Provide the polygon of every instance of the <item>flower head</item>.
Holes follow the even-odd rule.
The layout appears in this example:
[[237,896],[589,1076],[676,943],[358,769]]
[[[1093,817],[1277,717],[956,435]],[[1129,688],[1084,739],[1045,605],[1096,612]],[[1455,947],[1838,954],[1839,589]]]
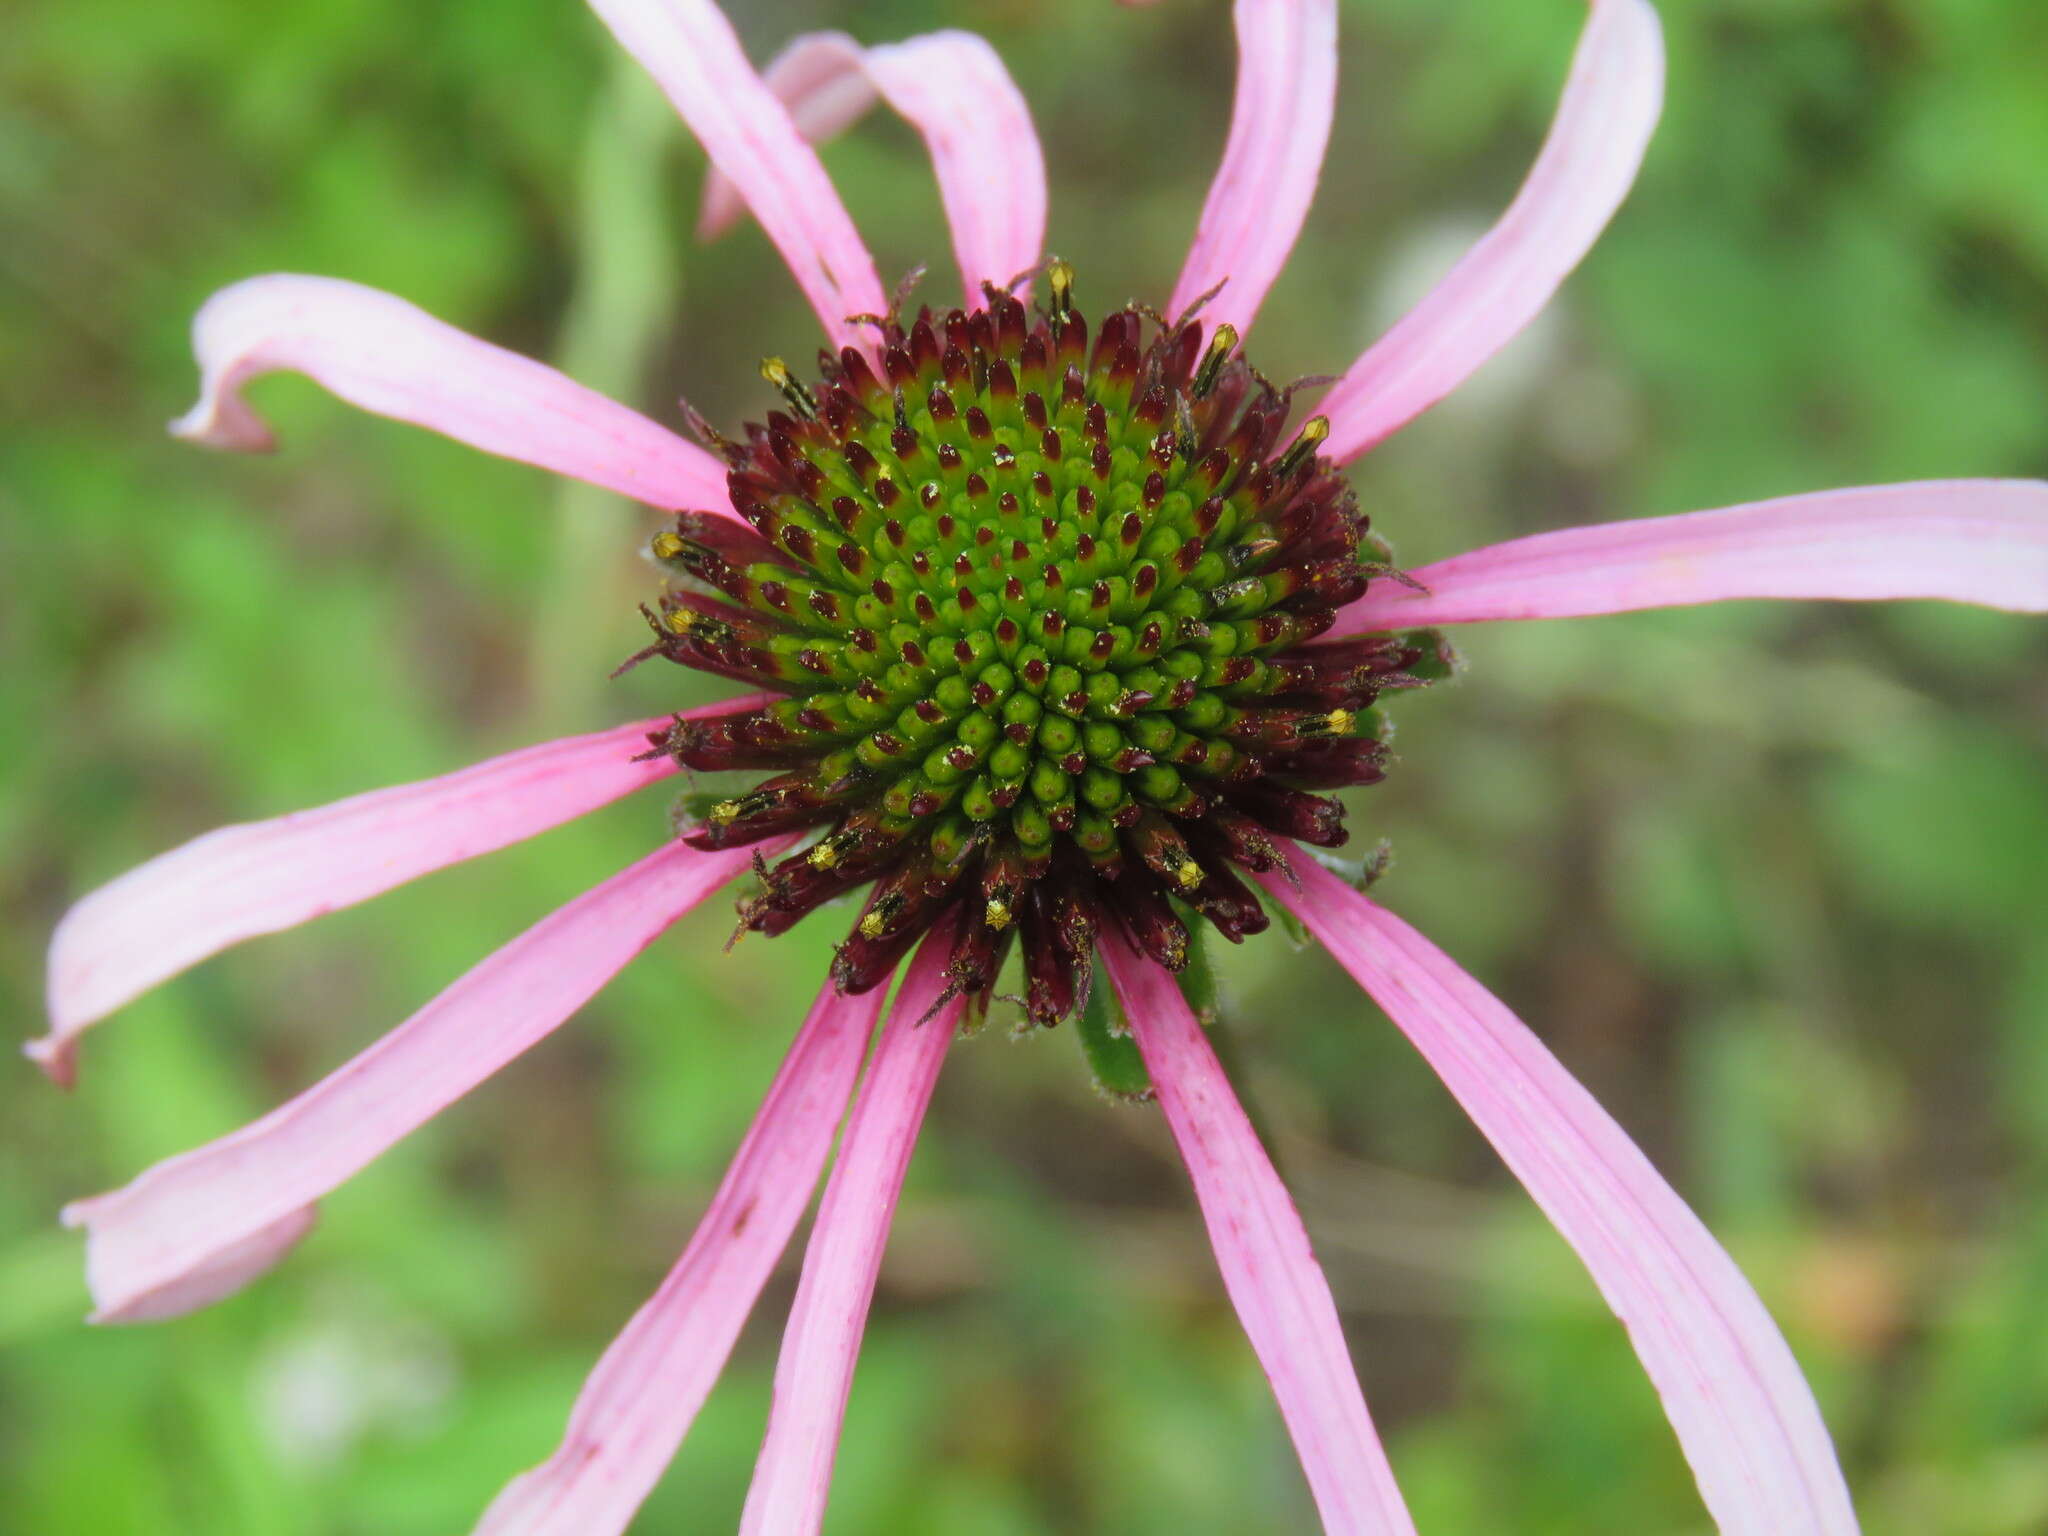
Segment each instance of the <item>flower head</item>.
[[[1740,597],[1929,597],[2048,612],[2048,486],[1966,480],[1857,490],[1541,535],[1395,575],[1341,469],[1450,391],[1537,312],[1598,235],[1636,172],[1662,96],[1660,33],[1646,0],[1595,0],[1552,135],[1507,215],[1425,299],[1304,412],[1240,351],[1312,197],[1335,92],[1335,0],[1237,0],[1240,77],[1229,141],[1185,267],[1160,312],[1133,305],[1086,324],[1069,270],[1053,264],[1035,317],[1019,290],[1042,267],[1044,172],[1021,98],[985,43],[953,31],[873,49],[833,35],[802,39],[758,76],[711,0],[592,0],[693,127],[716,167],[704,227],[747,204],[814,305],[829,345],[817,374],[768,363],[784,408],[708,449],[387,296],[325,278],[261,277],[215,296],[197,321],[202,399],[174,430],[221,447],[268,445],[239,388],[259,372],[296,368],[358,404],[644,500],[670,516],[651,548],[675,582],[651,609],[655,655],[757,688],[747,699],[532,748],[446,777],[200,838],[84,899],[51,948],[51,1033],[29,1049],[60,1080],[91,1023],[207,955],[529,836],[688,767],[765,774],[749,791],[684,803],[676,836],[490,956],[363,1056],[247,1128],[74,1207],[100,1318],[126,1321],[188,1311],[245,1285],[305,1237],[323,1195],[565,1019],[682,912],[740,880],[745,926],[777,933],[834,896],[865,890],[864,905],[754,1124],[678,1265],[597,1366],[556,1455],[506,1488],[484,1531],[619,1532],[687,1430],[841,1135],[791,1315],[745,1529],[816,1530],[882,1244],[931,1088],[963,1012],[985,1002],[1014,943],[1033,1020],[1057,1023],[1100,974],[1116,992],[1207,1219],[1221,1268],[1331,1531],[1410,1530],[1306,1234],[1172,973],[1195,921],[1242,939],[1289,909],[1405,1031],[1576,1250],[1628,1329],[1722,1530],[1774,1535],[1853,1531],[1854,1514],[1815,1402],[1762,1303],[1683,1202],[1523,1024],[1427,940],[1309,854],[1343,835],[1331,788],[1374,781],[1385,761],[1377,696],[1441,672],[1447,652],[1421,625],[1604,613]],[[810,145],[879,99],[907,117],[931,145],[962,280],[962,307],[912,315],[891,302]]]
[[645,653],[777,691],[772,703],[676,722],[660,744],[684,769],[772,771],[745,794],[701,797],[679,835],[709,851],[824,827],[817,839],[765,870],[744,926],[773,935],[848,890],[871,889],[833,968],[842,993],[869,991],[931,927],[962,911],[946,970],[954,990],[984,1001],[1019,936],[1031,1019],[1056,1025],[1084,995],[1099,933],[1114,925],[1169,971],[1185,966],[1189,939],[1177,903],[1235,942],[1268,926],[1260,901],[1237,874],[1285,868],[1284,842],[1343,843],[1343,805],[1313,791],[1378,781],[1386,755],[1376,696],[1441,670],[1441,646],[1430,637],[1374,635],[1308,648],[1369,585],[1366,521],[1348,487],[1314,451],[1328,423],[1317,421],[1283,447],[1290,402],[1238,356],[1233,328],[1157,322],[1135,308],[1111,312],[1091,339],[1066,266],[1054,264],[1044,316],[990,285],[985,306],[881,324],[879,369],[848,345],[814,390],[773,359],[763,368],[789,404],[725,448],[732,501],[754,532],[691,510],[653,539],[653,554],[682,579],[648,616],[658,638]]

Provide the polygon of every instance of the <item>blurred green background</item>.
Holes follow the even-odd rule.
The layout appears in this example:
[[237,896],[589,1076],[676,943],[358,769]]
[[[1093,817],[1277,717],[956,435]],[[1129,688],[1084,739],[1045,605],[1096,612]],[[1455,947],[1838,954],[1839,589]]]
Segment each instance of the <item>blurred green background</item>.
[[[39,1028],[41,947],[65,904],[132,863],[219,823],[276,814],[703,696],[671,668],[604,677],[639,641],[646,511],[349,410],[297,379],[259,386],[286,446],[262,461],[207,456],[162,434],[193,392],[185,325],[214,287],[265,269],[335,273],[383,286],[675,422],[678,393],[728,425],[766,405],[757,358],[810,353],[813,323],[757,230],[700,250],[689,236],[702,157],[576,0],[87,1],[12,12],[0,90],[0,985],[12,1034]],[[2048,1527],[2048,626],[1970,609],[1759,605],[1465,632],[1466,677],[1399,705],[1403,763],[1353,823],[1398,855],[1382,892],[1513,1004],[1628,1126],[1747,1266],[1812,1374],[1873,1535],[2022,1536]],[[189,973],[101,1028],[68,1099],[17,1063],[0,1089],[0,1529],[50,1536],[404,1536],[465,1530],[501,1482],[551,1449],[581,1376],[685,1239],[821,972],[835,921],[724,956],[722,905],[681,925],[559,1035],[329,1200],[319,1235],[266,1283],[169,1326],[87,1330],[76,1237],[55,1230],[56,1207],[259,1113],[367,1043],[504,939],[662,835],[656,795]],[[1671,102],[1636,197],[1545,320],[1459,397],[1358,467],[1360,494],[1408,563],[1552,526],[1880,480],[2048,472],[2048,9],[2030,0],[1668,0]],[[910,1179],[855,1390],[830,1524],[841,1533],[1237,1533],[1312,1529],[1305,1492],[1156,1114],[1097,1101],[1067,1031],[1012,1044],[999,1029],[955,1051]],[[1651,1392],[1583,1274],[1399,1037],[1328,961],[1275,935],[1227,958],[1236,1067],[1319,1244],[1392,1457],[1424,1530],[1675,1536],[1708,1528]],[[1307,235],[1260,321],[1254,355],[1274,377],[1336,370],[1508,200],[1546,124],[1583,10],[1568,0],[1346,0],[1337,138]],[[1123,10],[1100,0],[765,0],[734,9],[756,59],[816,25],[880,42],[946,23],[985,31],[1031,100],[1051,162],[1053,233],[1093,307],[1168,291],[1226,128],[1234,56],[1221,0]],[[730,1531],[749,1474],[794,1265],[787,1263],[639,1531]],[[945,298],[950,255],[916,138],[879,117],[825,153],[888,278],[922,260]]]

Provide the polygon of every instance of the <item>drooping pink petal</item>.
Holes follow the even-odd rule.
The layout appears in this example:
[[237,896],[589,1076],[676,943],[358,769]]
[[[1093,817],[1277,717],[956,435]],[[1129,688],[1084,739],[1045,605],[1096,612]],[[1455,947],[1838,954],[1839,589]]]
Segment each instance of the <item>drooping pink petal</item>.
[[123,1188],[71,1205],[65,1223],[87,1228],[87,1280],[102,1322],[164,1316],[216,1298],[259,1273],[262,1255],[279,1256],[289,1244],[263,1235],[285,1233],[325,1194],[566,1020],[675,919],[748,868],[752,849],[707,854],[673,842],[559,910],[489,957],[381,1041],[299,1096],[238,1132],[157,1165]]
[[1446,396],[1514,336],[1539,312],[1591,247],[1629,190],[1653,132],[1663,96],[1663,50],[1657,17],[1648,0],[1591,0],[1591,11],[1555,121],[1529,177],[1503,217],[1410,313],[1359,358],[1316,408],[1332,425],[1325,451],[1340,464],[1357,457]]
[[884,312],[888,302],[868,251],[816,155],[746,57],[729,22],[711,0],[590,0],[592,7],[626,49],[649,72],[690,127],[714,165],[738,188],[806,295],[834,346],[865,346],[873,339],[847,317]]
[[1237,0],[1234,13],[1240,65],[1232,120],[1223,158],[1201,215],[1197,233],[1167,309],[1175,317],[1220,282],[1224,285],[1203,311],[1208,324],[1230,323],[1246,334],[1264,298],[1288,258],[1314,196],[1328,139],[1336,95],[1336,0]]
[[484,451],[574,477],[664,509],[687,508],[731,514],[724,465],[706,451],[540,363],[471,337],[390,294],[339,279],[278,273],[244,280],[213,295],[194,318],[193,341],[202,374],[200,399],[170,430],[182,438],[227,450],[266,451],[275,445],[270,429],[240,396],[248,381],[272,371],[299,371],[359,408],[431,429]]
[[1263,879],[1269,894],[1296,914],[1408,1036],[1586,1265],[1603,1296],[1621,1319],[1665,1407],[1714,1519],[1731,1536],[1852,1536],[1858,1527],[1833,1449],[1810,1390],[1779,1331],[1739,1269],[1623,1131],[1514,1015],[1417,932],[1305,856],[1297,858],[1298,888],[1278,873]]
[[475,1536],[613,1536],[623,1532],[682,1441],[810,1199],[846,1109],[886,991],[844,999],[829,982],[803,1026],[696,1232],[666,1280],[605,1353],[578,1398],[561,1445],[548,1460],[510,1483],[480,1521]]
[[950,946],[937,934],[925,941],[904,978],[848,1122],[809,1242],[777,1366],[771,1415],[743,1514],[741,1536],[809,1536],[820,1528],[857,1356],[889,1227],[911,1153],[961,1008],[956,999],[926,1018],[947,985],[944,967]]
[[[855,123],[879,96],[921,133],[932,155],[968,303],[979,306],[983,281],[1000,286],[1038,263],[1042,251],[1047,201],[1044,163],[1027,104],[992,47],[972,32],[946,30],[867,50],[846,34],[826,31],[796,37],[762,74],[807,142],[820,145]],[[743,204],[731,180],[715,170],[705,181],[699,236],[711,239],[738,218]]]
[[1594,525],[1540,534],[1469,552],[1408,573],[1423,591],[1385,580],[1337,617],[1331,637],[1387,628],[1490,620],[1573,617],[1748,598],[1872,599],[1944,599],[2024,612],[2048,612],[2048,482],[1961,479],[1839,490],[1694,513]]
[[[328,806],[210,832],[123,875],[80,901],[57,926],[48,960],[49,1033],[23,1047],[53,1079],[68,1086],[74,1074],[76,1038],[89,1026],[150,988],[236,943],[359,903],[434,870],[502,848],[586,813],[676,771],[672,759],[632,760],[668,721],[658,718],[517,751],[441,778],[370,792]],[[746,698],[687,712],[692,715],[719,713],[754,702]]]
[[1201,1027],[1170,974],[1112,935],[1101,946],[1102,959],[1121,1000],[1166,1120],[1187,1165],[1229,1294],[1272,1385],[1327,1533],[1413,1533],[1414,1528],[1369,1415],[1327,1283],[1297,1211],[1238,1101]]

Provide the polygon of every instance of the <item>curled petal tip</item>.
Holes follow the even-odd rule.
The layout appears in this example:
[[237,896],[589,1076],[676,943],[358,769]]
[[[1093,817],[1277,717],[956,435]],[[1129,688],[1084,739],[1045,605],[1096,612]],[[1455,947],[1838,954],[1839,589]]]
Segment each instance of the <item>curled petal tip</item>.
[[275,435],[261,419],[234,395],[224,395],[216,381],[210,380],[203,386],[201,398],[184,414],[167,423],[168,434],[182,441],[221,450],[250,453],[274,452],[278,444]]
[[94,1244],[91,1227],[93,1200],[67,1205],[61,1217],[67,1227],[85,1226],[88,1233],[88,1285],[97,1306],[86,1320],[97,1325],[156,1321],[182,1315],[229,1297],[274,1267],[311,1232],[319,1217],[317,1204],[302,1206],[217,1253],[209,1263],[158,1286],[109,1301],[110,1290],[96,1271]]
[[280,371],[302,373],[359,408],[441,433],[476,448],[596,484],[659,507],[726,505],[724,469],[715,458],[652,421],[569,380],[549,367],[475,339],[389,294],[343,280],[295,274],[274,274],[242,280],[209,297],[194,319],[191,338],[201,373],[200,399],[168,428],[176,438],[222,449],[265,452],[276,445],[271,430],[242,397],[243,388],[259,376]]
[[50,1034],[23,1042],[21,1047],[23,1055],[33,1062],[55,1086],[67,1090],[73,1089],[76,1081],[76,1053],[74,1043]]

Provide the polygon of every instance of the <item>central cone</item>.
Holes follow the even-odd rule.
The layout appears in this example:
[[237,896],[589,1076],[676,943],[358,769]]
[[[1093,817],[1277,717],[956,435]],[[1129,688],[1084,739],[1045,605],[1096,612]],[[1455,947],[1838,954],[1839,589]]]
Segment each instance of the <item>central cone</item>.
[[1284,862],[1273,835],[1333,847],[1345,841],[1342,805],[1314,791],[1377,781],[1386,755],[1377,692],[1437,676],[1445,660],[1433,637],[1371,636],[1305,649],[1386,565],[1349,488],[1315,452],[1324,424],[1314,419],[1282,448],[1290,402],[1237,356],[1235,332],[1125,309],[1106,316],[1094,338],[1072,303],[1070,272],[1054,265],[1049,306],[1035,320],[1014,296],[990,288],[985,308],[881,323],[880,372],[855,348],[824,359],[815,391],[773,359],[762,370],[788,402],[725,451],[732,502],[752,531],[722,513],[683,512],[652,550],[681,581],[661,598],[652,653],[788,696],[764,707],[677,723],[660,744],[686,768],[776,770],[744,795],[691,802],[678,832],[694,846],[723,849],[816,826],[822,837],[763,872],[763,890],[741,908],[747,928],[778,934],[830,897],[874,887],[833,968],[847,993],[875,986],[919,937],[954,913],[953,986],[986,999],[1011,943],[1021,933],[1029,1016],[1054,1024],[1083,997],[1097,931],[1113,921],[1153,960],[1179,970],[1194,913],[1234,941],[1267,925],[1260,902],[1231,866],[1264,871]]

